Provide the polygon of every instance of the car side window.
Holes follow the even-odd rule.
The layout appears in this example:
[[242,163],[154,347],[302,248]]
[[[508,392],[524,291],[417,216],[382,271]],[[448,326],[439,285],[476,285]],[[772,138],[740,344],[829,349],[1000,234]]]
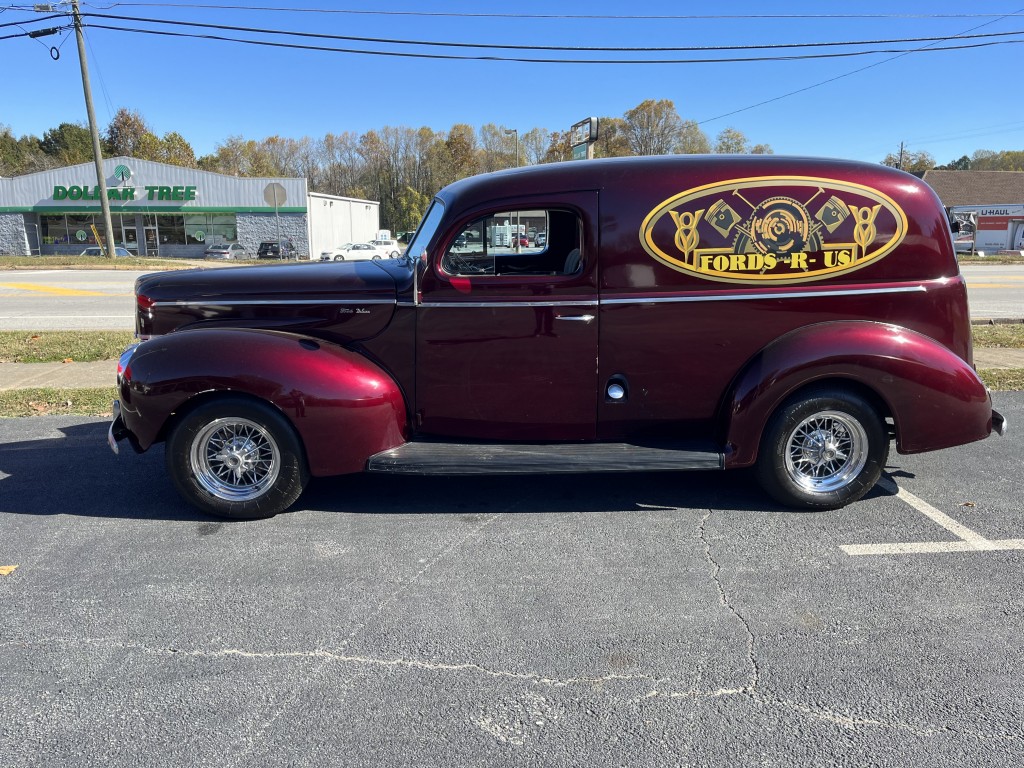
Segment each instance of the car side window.
[[584,255],[582,251],[582,226],[578,214],[569,210],[549,209],[545,210],[515,210],[495,212],[470,222],[449,246],[441,261],[441,267],[448,274],[455,276],[561,276],[577,274],[582,268]]

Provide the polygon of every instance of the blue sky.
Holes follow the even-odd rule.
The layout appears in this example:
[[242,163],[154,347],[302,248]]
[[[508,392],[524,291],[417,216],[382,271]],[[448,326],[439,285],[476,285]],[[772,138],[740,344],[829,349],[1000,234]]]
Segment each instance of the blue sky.
[[[87,28],[88,52],[98,121],[103,126],[122,105],[140,111],[158,135],[176,129],[203,155],[232,134],[257,139],[276,134],[296,138],[348,131],[359,133],[389,125],[447,130],[453,123],[496,124],[524,132],[536,126],[559,131],[590,115],[619,116],[645,99],[672,99],[682,118],[696,120],[711,139],[727,126],[741,130],[752,143],[769,143],[777,154],[803,154],[878,161],[904,143],[910,151],[928,151],[942,164],[979,149],[1024,149],[1023,43],[903,55],[879,53],[849,58],[714,64],[572,64],[459,61],[296,50],[104,30]],[[1024,2],[836,2],[722,3],[520,0],[506,5],[467,0],[299,1],[291,4],[261,0],[214,0],[208,5],[287,6],[287,12],[201,8],[199,2],[127,3],[106,0],[82,3],[82,12],[397,40],[516,45],[654,47],[753,45],[1021,32],[1003,39],[1024,41]],[[86,121],[74,35],[59,36],[0,40],[0,121],[17,135],[41,133],[62,122]],[[458,49],[305,39],[300,44],[465,56],[484,55],[530,58],[687,58],[756,55],[758,51],[633,53]],[[21,3],[0,0],[0,25],[39,19]],[[139,22],[86,18],[86,23],[141,27]],[[621,18],[625,16],[676,17],[719,13],[723,18]],[[295,9],[325,9],[365,13],[322,13]],[[49,46],[60,46],[60,60],[52,61]],[[875,46],[910,49],[927,43]],[[0,27],[0,36],[19,32],[16,27]],[[560,15],[572,18],[536,18],[531,15]]]

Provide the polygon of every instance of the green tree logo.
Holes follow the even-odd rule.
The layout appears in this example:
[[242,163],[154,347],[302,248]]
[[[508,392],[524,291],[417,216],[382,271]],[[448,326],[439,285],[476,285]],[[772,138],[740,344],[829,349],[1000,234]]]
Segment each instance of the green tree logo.
[[114,177],[124,183],[126,183],[132,178],[132,172],[126,165],[120,164],[114,168]]

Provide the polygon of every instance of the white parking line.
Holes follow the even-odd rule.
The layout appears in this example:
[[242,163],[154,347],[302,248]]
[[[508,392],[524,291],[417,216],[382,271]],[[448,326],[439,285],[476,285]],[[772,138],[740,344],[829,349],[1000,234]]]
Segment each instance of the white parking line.
[[897,554],[913,554],[1010,550],[1024,549],[1024,539],[1011,539],[989,540],[963,525],[918,497],[901,488],[889,477],[884,477],[879,480],[879,485],[958,537],[958,541],[888,543],[860,545],[841,545],[841,549],[850,556]]

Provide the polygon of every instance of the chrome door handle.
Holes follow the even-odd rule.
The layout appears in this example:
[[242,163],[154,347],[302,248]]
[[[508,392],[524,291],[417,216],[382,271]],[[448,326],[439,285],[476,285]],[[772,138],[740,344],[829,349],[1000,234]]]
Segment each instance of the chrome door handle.
[[596,316],[589,314],[584,315],[572,315],[566,316],[560,315],[556,315],[554,319],[559,320],[578,321],[588,323],[592,322]]

